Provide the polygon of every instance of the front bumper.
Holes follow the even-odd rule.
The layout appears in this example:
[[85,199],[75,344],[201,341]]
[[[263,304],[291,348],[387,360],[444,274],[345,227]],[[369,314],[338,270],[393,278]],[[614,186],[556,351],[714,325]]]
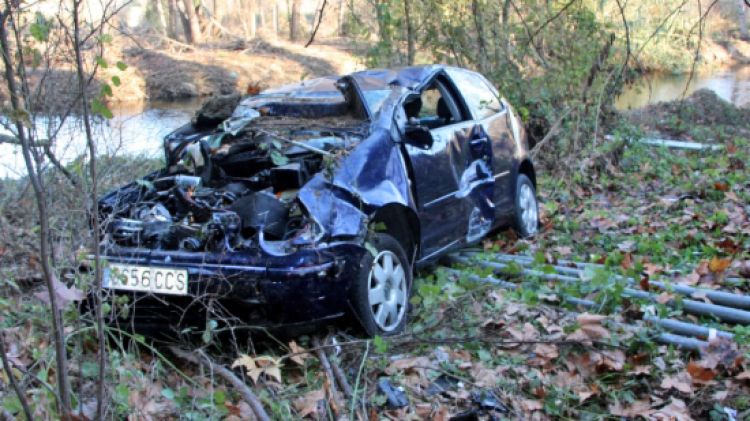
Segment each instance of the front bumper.
[[188,296],[177,296],[114,290],[107,290],[116,296],[130,296],[130,306],[126,319],[136,325],[167,324],[174,325],[216,318],[220,319],[235,318],[247,323],[264,326],[284,326],[334,318],[343,315],[348,308],[347,300],[351,281],[356,278],[362,256],[367,252],[363,247],[352,243],[342,243],[299,252],[284,256],[273,256],[260,252],[242,251],[222,254],[123,248],[103,250],[103,258],[106,262],[157,267],[186,269],[188,273]]

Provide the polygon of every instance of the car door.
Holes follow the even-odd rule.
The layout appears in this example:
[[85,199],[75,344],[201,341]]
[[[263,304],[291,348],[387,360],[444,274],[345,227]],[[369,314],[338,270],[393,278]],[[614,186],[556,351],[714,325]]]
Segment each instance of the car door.
[[[420,91],[419,99],[404,104],[405,113],[412,123],[428,127],[433,139],[432,145],[426,149],[406,143],[405,148],[411,165],[420,222],[422,261],[428,260],[465,243],[468,235],[476,233],[470,228],[487,213],[477,210],[477,190],[489,187],[486,180],[491,180],[491,171],[485,163],[489,161],[490,150],[482,144],[478,146],[471,142],[480,137],[475,124],[462,102],[457,99],[455,88],[442,73],[426,84]],[[485,156],[479,160],[476,156]]]
[[514,136],[514,127],[517,132],[517,122],[513,121],[514,117],[508,106],[501,100],[497,91],[484,77],[477,73],[450,67],[447,71],[465,100],[468,108],[483,134],[489,141],[491,145],[493,177],[494,183],[493,204],[495,208],[495,215],[498,220],[513,211],[514,201],[514,180],[512,180],[512,171],[515,154],[518,149],[516,143],[517,135]]

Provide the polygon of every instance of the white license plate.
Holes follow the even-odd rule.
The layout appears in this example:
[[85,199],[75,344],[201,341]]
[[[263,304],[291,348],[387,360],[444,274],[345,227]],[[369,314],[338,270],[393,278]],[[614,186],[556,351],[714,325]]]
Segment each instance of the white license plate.
[[112,289],[149,292],[164,294],[183,295],[187,295],[188,277],[187,270],[117,264],[109,264],[105,271],[103,278],[103,287]]

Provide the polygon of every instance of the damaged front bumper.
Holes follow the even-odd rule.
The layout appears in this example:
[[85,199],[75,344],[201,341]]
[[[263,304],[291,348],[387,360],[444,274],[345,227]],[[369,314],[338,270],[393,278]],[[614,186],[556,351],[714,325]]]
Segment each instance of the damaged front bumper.
[[138,248],[112,248],[104,251],[103,256],[105,263],[186,270],[188,275],[188,295],[182,296],[108,289],[116,297],[129,296],[128,312],[110,318],[110,322],[131,323],[136,327],[150,328],[159,325],[202,325],[208,320],[232,320],[263,327],[285,326],[338,318],[348,310],[348,294],[351,280],[355,279],[365,248],[354,243],[339,243],[301,250],[284,256],[270,255],[261,251],[240,251],[222,254],[206,252],[196,252],[153,250]]

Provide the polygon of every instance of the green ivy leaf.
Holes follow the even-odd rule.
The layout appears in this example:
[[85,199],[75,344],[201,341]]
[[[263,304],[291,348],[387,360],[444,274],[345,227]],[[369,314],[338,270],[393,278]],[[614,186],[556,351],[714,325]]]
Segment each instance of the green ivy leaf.
[[119,87],[121,84],[121,80],[119,77],[115,75],[116,76],[112,76],[111,80],[113,84],[115,87]]
[[388,344],[381,336],[377,335],[373,338],[373,343],[375,350],[376,354],[377,353],[383,354],[386,353],[388,349]]
[[108,64],[104,58],[100,56],[98,56],[95,58],[96,64],[103,68],[107,68],[108,66]]
[[101,88],[101,95],[104,96],[113,96],[113,92],[111,87],[108,84],[104,83]]
[[121,61],[119,61],[116,63],[116,67],[121,71],[123,71],[127,69],[127,64]]
[[113,115],[110,109],[104,103],[97,99],[93,99],[91,104],[91,108],[92,112],[100,115],[107,119],[113,118]]

